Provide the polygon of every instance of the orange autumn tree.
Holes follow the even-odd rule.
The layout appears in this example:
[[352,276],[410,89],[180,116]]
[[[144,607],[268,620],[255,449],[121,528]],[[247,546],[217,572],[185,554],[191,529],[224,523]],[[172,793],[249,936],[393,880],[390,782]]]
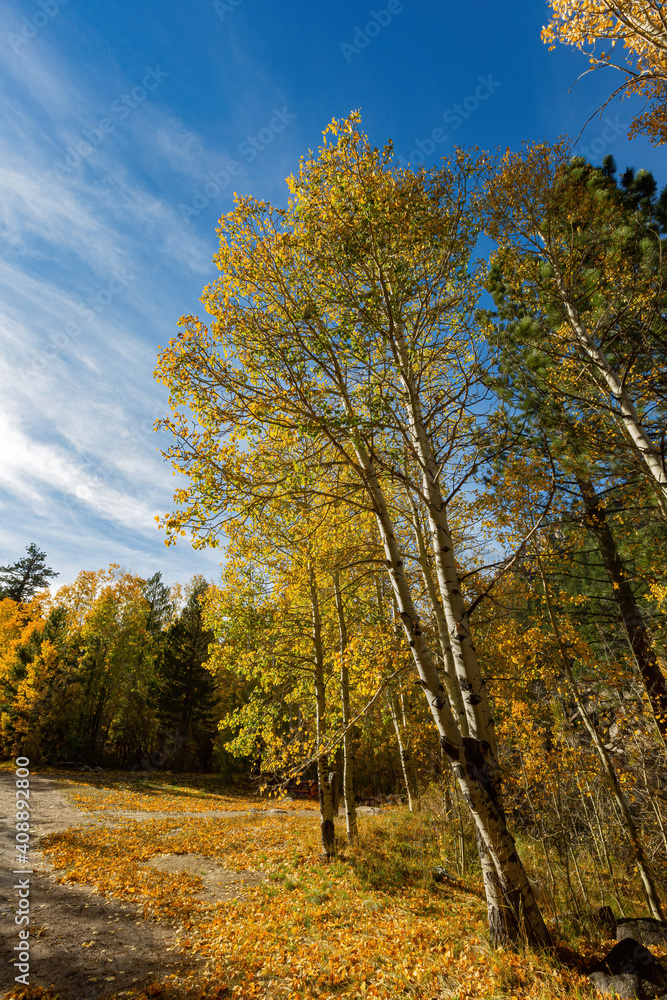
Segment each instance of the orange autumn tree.
[[[558,701],[569,703],[598,760],[599,772],[606,799],[614,801],[620,821],[618,825],[630,851],[652,916],[662,920],[662,908],[650,861],[632,812],[622,776],[600,730],[590,698],[589,683],[608,691],[627,678],[627,671],[615,665],[604,669],[583,634],[582,624],[571,612],[587,604],[590,598],[580,593],[570,598],[553,584],[554,570],[562,569],[561,526],[569,520],[569,501],[564,492],[558,492],[552,505],[550,530],[535,533],[524,551],[524,582],[501,595],[497,587],[496,598],[512,604],[523,591],[524,609],[516,608],[522,623],[508,616],[489,623],[482,638],[485,655],[491,655],[501,679],[495,701],[504,700],[511,706],[509,716],[516,734],[507,742],[521,758],[521,769],[513,781],[527,780],[527,731],[533,730],[533,743],[546,743],[535,724],[542,715],[542,727],[550,714],[554,725],[554,708]],[[536,510],[542,505],[534,499],[543,490],[549,469],[546,458],[518,456],[506,462],[489,484],[490,493],[486,506],[495,510],[500,536],[509,531],[519,536],[527,534],[525,521],[534,522]],[[568,559],[570,574],[577,575],[579,568],[574,555],[585,539],[585,533],[569,524],[568,537],[573,550]],[[529,712],[529,720],[517,726],[515,708],[524,707],[532,700],[538,710]],[[559,771],[548,761],[544,771]],[[569,600],[568,614],[562,613]],[[535,797],[530,805],[535,810]]]
[[[161,352],[157,377],[169,387],[174,418],[163,423],[175,436],[169,455],[190,484],[176,495],[177,510],[163,520],[172,537],[189,527],[204,545],[240,494],[258,498],[270,485],[244,476],[243,453],[277,428],[288,428],[310,442],[308,462],[316,469],[325,453],[335,474],[329,499],[372,513],[381,542],[385,568],[396,601],[404,637],[441,742],[476,824],[492,938],[497,944],[525,937],[542,946],[551,942],[504,814],[493,713],[473,640],[450,521],[452,505],[465,502],[464,487],[477,469],[476,415],[483,404],[482,372],[486,350],[473,320],[480,289],[471,256],[478,234],[468,198],[475,166],[465,157],[437,169],[415,173],[394,165],[391,148],[372,149],[354,116],[327,129],[323,148],[303,159],[298,177],[290,179],[291,199],[285,210],[244,197],[220,225],[219,278],[202,296],[213,321],[210,327],[195,317],[184,317],[181,334]],[[414,502],[426,552],[421,564],[437,629],[426,632],[421,625],[422,586],[405,562],[414,552],[411,506]],[[273,488],[285,491],[286,463],[285,477],[275,476]]]
[[[0,741],[4,752],[15,756],[26,753],[34,758],[35,736],[23,722],[26,707],[38,693],[47,694],[49,689],[44,679],[49,669],[43,662],[31,669],[30,661],[33,653],[43,645],[41,640],[46,623],[45,604],[49,596],[45,592],[34,597],[31,601],[21,602],[6,598],[0,602]],[[52,659],[51,650],[44,652],[48,661]]]
[[553,48],[558,41],[578,48],[586,55],[592,68],[615,68],[626,77],[613,92],[609,100],[618,94],[635,94],[645,99],[648,109],[634,119],[629,135],[646,134],[654,145],[667,142],[667,14],[662,0],[548,0],[553,13],[552,19],[542,32],[543,40]]
[[59,588],[54,595],[42,593],[26,604],[6,600],[0,603],[0,655],[3,708],[1,736],[6,749],[23,746],[30,757],[54,760],[70,757],[91,761],[100,759],[107,751],[130,757],[152,742],[158,723],[154,706],[156,641],[145,581],[112,565],[108,570],[82,571],[73,583]]

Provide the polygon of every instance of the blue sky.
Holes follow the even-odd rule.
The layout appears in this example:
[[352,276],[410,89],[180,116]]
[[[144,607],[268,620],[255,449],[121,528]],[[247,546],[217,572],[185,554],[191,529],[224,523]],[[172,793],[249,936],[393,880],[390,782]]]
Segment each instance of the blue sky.
[[[0,280],[0,564],[17,560],[31,541],[45,550],[62,583],[114,561],[145,577],[160,569],[168,583],[197,573],[217,577],[220,551],[194,551],[187,542],[167,550],[153,516],[169,511],[176,481],[159,454],[160,436],[151,431],[154,418],[166,414],[166,394],[152,380],[158,346],[174,335],[179,315],[199,312],[199,294],[214,274],[217,218],[232,207],[234,191],[283,203],[286,179],[307,149],[317,147],[327,122],[360,108],[364,128],[376,146],[392,139],[402,161],[433,163],[459,145],[518,147],[521,142],[576,134],[615,85],[612,75],[590,74],[568,92],[586,65],[581,55],[561,47],[550,53],[539,37],[548,9],[538,0],[446,2],[403,0],[305,2],[301,0],[160,0],[33,0],[0,2],[0,77],[4,98],[0,121],[1,255]],[[625,137],[635,103],[616,101],[588,125],[577,148],[595,162],[612,152],[621,167],[652,168],[660,185],[667,182],[664,151]]]

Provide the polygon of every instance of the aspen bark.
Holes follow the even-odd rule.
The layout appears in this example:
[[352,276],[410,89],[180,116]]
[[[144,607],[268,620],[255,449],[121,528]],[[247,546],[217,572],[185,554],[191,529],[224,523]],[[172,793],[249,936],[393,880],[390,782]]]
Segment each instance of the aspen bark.
[[[414,763],[411,759],[403,734],[407,727],[404,708],[403,696],[401,695],[401,701],[400,712],[395,696],[387,690],[386,698],[396,735],[409,811],[413,813],[416,800],[417,783]],[[394,617],[392,621],[396,621],[400,618],[396,594],[392,590],[392,601]],[[395,650],[398,654],[401,629],[394,632],[395,642]],[[382,614],[382,605],[380,589],[378,580],[378,606]],[[401,719],[403,724],[401,729]]]
[[389,708],[397,739],[402,770],[408,802],[408,807],[410,812],[415,811],[416,797],[416,785],[413,784],[412,775],[410,769],[410,754],[403,736],[401,722],[396,698],[388,693],[387,696],[387,703]]
[[473,737],[486,740],[497,757],[497,749],[494,721],[487,692],[470,632],[468,615],[464,602],[454,555],[454,548],[447,520],[446,504],[439,483],[439,470],[423,417],[416,381],[406,347],[402,321],[398,319],[393,329],[396,360],[406,392],[412,442],[422,471],[422,482],[426,500],[436,571],[440,594],[448,629],[457,677],[460,685],[470,732]]
[[322,851],[327,861],[335,854],[335,841],[332,794],[328,774],[328,762],[326,754],[322,750],[326,733],[326,700],[323,645],[321,620],[317,587],[313,563],[309,562],[308,567],[312,614],[312,631],[315,666],[314,676],[315,682],[316,708],[317,768],[318,779]]
[[639,417],[635,404],[627,390],[624,381],[612,368],[603,350],[591,337],[580,317],[566,286],[557,263],[549,253],[546,258],[554,269],[556,284],[567,315],[570,327],[579,345],[602,377],[612,397],[619,406],[621,420],[632,442],[639,453],[647,469],[660,488],[664,502],[667,497],[667,472],[659,449],[650,438]]
[[[406,391],[410,433],[413,447],[422,471],[422,488],[425,496],[437,577],[456,673],[464,704],[468,730],[472,737],[486,744],[484,775],[493,801],[495,818],[504,824],[504,818],[495,726],[487,691],[472,638],[455,559],[453,542],[448,524],[446,505],[439,482],[439,470],[422,412],[418,388],[406,346],[402,321],[398,319],[393,326],[395,359]],[[519,921],[526,917],[520,910],[526,904],[514,893],[508,895],[501,871],[491,853],[478,826],[478,848],[485,886],[492,939],[499,938],[504,933],[509,940],[518,934]],[[525,879],[533,906],[546,935],[546,930],[529,885]],[[460,776],[452,762],[455,775]]]
[[[462,689],[456,672],[447,622],[434,584],[418,513],[414,499],[409,495],[414,530],[420,566],[424,582],[434,614],[444,666],[444,680],[452,708],[463,736],[470,736],[470,731],[466,709],[463,702]],[[469,683],[466,676],[465,684]]]
[[[414,793],[414,798],[419,809],[419,786],[414,756],[410,751],[410,744],[409,739],[404,741],[408,754],[408,770]],[[405,701],[405,694],[401,693],[398,700],[401,716],[403,733],[408,733],[408,725],[406,716]]]
[[549,948],[552,942],[536,902],[533,891],[507,826],[497,793],[499,786],[497,761],[488,741],[462,736],[454,718],[448,698],[420,626],[388,508],[373,464],[363,445],[357,441],[355,448],[367,491],[372,499],[392,587],[398,603],[400,616],[426,698],[440,736],[442,749],[447,756],[475,821],[481,842],[492,863],[485,868],[485,885],[491,940],[495,945],[508,944],[523,934],[530,943]]
[[334,588],[340,638],[341,672],[341,698],[343,733],[343,792],[346,820],[346,829],[348,844],[352,844],[357,837],[357,822],[354,795],[353,737],[350,725],[351,717],[349,679],[349,670],[346,656],[348,637],[344,608],[340,586],[339,573],[335,570],[334,577]]

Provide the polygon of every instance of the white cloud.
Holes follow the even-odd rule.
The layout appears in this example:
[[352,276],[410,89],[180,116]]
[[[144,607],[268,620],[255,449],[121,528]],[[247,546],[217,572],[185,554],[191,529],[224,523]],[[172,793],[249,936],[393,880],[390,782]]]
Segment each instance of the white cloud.
[[[0,382],[8,387],[0,412],[0,540],[9,561],[18,557],[29,540],[47,548],[54,565],[70,579],[80,570],[119,560],[147,573],[164,565],[217,568],[221,552],[192,552],[187,542],[167,551],[153,518],[170,510],[176,481],[157,449],[167,441],[152,432],[153,419],[166,413],[165,391],[152,380],[158,346],[176,334],[179,314],[198,311],[200,290],[216,273],[210,260],[217,246],[212,214],[232,198],[232,183],[195,223],[184,222],[178,207],[211,172],[222,170],[248,132],[266,125],[264,108],[250,129],[252,113],[244,104],[221,129],[213,147],[169,109],[162,83],[107,135],[68,170],[53,169],[89,129],[96,128],[119,95],[137,85],[109,61],[103,93],[72,71],[58,50],[55,18],[36,43],[8,53],[0,66],[0,81],[11,108],[0,124],[0,308]],[[8,29],[24,15],[0,0],[0,19]],[[251,169],[269,170],[269,157]]]
[[90,474],[77,463],[70,454],[54,443],[41,443],[25,433],[7,414],[0,413],[0,438],[3,442],[0,470],[0,487],[20,501],[31,505],[48,503],[52,493],[62,493],[66,500],[78,502],[98,515],[139,532],[153,531],[155,509],[136,496],[113,487],[101,477]]

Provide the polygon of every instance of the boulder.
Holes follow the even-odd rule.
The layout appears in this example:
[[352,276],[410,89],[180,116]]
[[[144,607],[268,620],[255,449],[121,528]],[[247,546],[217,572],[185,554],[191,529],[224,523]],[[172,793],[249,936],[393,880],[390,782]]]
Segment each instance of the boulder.
[[619,942],[631,938],[635,939],[645,945],[662,945],[667,943],[667,922],[653,918],[621,918],[617,919],[609,906],[604,906],[598,911],[597,921],[600,926]]
[[618,919],[616,930],[616,941],[622,941],[631,937],[645,945],[664,945],[667,941],[667,922],[652,918],[636,918],[632,919]]
[[615,995],[628,1000],[649,1000],[667,995],[667,971],[642,944],[631,938],[626,938],[616,944],[606,957],[588,972],[588,977],[597,990]]

